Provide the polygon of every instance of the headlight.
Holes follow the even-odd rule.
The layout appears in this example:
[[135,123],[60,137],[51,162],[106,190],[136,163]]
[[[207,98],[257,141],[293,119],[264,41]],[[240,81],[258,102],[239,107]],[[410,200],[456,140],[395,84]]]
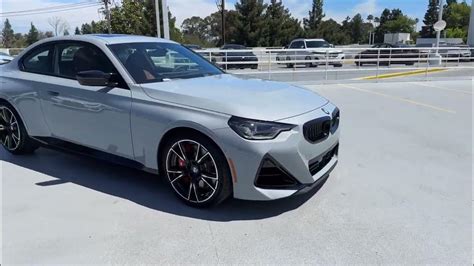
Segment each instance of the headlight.
[[250,140],[268,140],[276,138],[281,132],[286,131],[293,129],[295,125],[274,122],[270,122],[255,120],[247,119],[238,117],[232,117],[228,123],[231,128],[239,135],[244,138]]

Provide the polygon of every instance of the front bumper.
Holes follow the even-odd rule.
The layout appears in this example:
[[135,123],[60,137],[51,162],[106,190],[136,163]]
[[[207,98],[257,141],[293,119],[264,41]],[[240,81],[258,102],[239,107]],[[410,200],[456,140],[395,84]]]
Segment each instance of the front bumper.
[[[239,199],[254,200],[273,200],[288,197],[307,190],[323,179],[333,170],[338,161],[338,157],[337,152],[330,157],[324,164],[324,166],[312,175],[310,169],[310,164],[336,147],[339,142],[339,127],[322,141],[315,143],[311,143],[303,136],[303,125],[309,121],[322,117],[326,117],[333,112],[337,108],[333,104],[329,103],[323,107],[302,115],[278,121],[279,122],[297,125],[293,130],[287,132],[283,132],[276,138],[272,140],[262,141],[252,141],[246,140],[237,135],[231,128],[220,129],[215,131],[216,135],[222,142],[225,154],[233,167],[234,189],[234,197]],[[293,187],[284,189],[264,187],[264,188],[257,186],[255,181],[261,169],[263,160],[269,157],[297,181],[298,185]]]

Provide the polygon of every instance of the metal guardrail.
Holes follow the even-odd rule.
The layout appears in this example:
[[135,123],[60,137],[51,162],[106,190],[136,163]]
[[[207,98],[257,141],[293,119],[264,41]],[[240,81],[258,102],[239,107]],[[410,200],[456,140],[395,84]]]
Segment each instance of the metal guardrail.
[[[433,47],[424,48],[416,47],[404,47],[402,48],[325,48],[303,49],[267,49],[263,48],[243,50],[220,50],[216,49],[198,50],[196,52],[225,70],[237,75],[255,75],[271,79],[273,74],[319,73],[324,72],[324,77],[327,81],[329,72],[345,71],[375,71],[376,78],[383,72],[395,70],[425,70],[427,75],[432,68],[461,68],[474,69],[474,57],[470,48],[456,47],[441,47],[437,49]],[[249,68],[254,70],[244,71]],[[437,57],[438,52],[441,58]]]

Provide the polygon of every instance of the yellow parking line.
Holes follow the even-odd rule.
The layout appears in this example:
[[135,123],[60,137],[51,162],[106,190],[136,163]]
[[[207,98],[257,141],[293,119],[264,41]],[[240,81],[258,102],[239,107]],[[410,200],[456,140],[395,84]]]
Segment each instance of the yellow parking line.
[[452,110],[447,109],[419,102],[391,95],[373,91],[364,89],[349,85],[345,84],[338,84],[339,86],[354,90],[368,93],[388,98],[399,101],[404,102],[423,107],[428,108],[435,110],[453,114],[456,114],[456,112]]
[[359,78],[358,80],[367,80],[384,79],[400,77],[404,77],[418,75],[427,73],[431,73],[445,71],[448,69],[438,68],[433,68],[426,70],[426,69],[410,71],[400,72],[391,73],[378,75],[379,76],[371,76]]
[[460,90],[456,89],[452,89],[446,88],[439,86],[428,84],[413,82],[410,83],[416,85],[417,85],[430,88],[434,88],[449,91],[462,93],[469,94],[473,94],[472,92],[468,91]]

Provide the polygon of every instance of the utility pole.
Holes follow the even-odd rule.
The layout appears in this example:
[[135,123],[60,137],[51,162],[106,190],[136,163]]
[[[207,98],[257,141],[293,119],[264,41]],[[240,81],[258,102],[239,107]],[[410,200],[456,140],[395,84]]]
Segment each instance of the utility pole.
[[109,6],[109,0],[103,0],[103,1],[105,5],[105,9],[107,25],[108,34],[111,34],[111,22]]
[[162,4],[163,25],[163,30],[164,38],[166,39],[170,39],[169,19],[169,13],[167,4],[167,0],[161,0]]
[[225,24],[225,0],[222,0],[221,7],[222,11],[221,9],[222,15],[221,13],[222,19],[221,23],[222,39],[223,45],[227,44],[226,43],[226,39]]
[[156,20],[157,34],[157,38],[161,38],[161,30],[160,19],[160,15],[159,0],[155,0],[155,4]]
[[471,11],[469,27],[468,34],[468,44],[470,47],[474,47],[474,0],[473,0],[471,6]]
[[[443,4],[443,0],[439,0],[439,7],[438,22],[442,21],[443,19],[443,10],[444,6]],[[437,33],[436,38],[436,42],[437,54],[438,52],[440,42],[441,34],[441,30],[438,30]]]

